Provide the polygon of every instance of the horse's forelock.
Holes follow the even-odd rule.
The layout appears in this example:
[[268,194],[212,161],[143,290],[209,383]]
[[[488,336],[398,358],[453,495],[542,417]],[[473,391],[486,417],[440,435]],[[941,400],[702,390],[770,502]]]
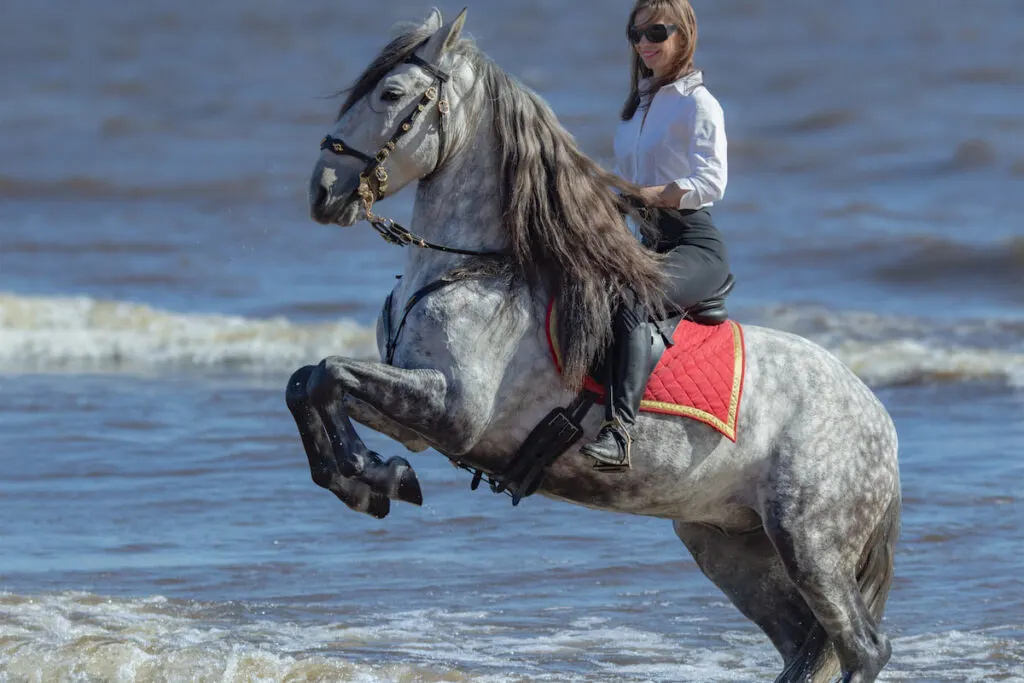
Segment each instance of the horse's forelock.
[[347,95],[338,112],[339,119],[350,109],[364,97],[375,89],[381,80],[397,67],[408,59],[432,34],[426,27],[418,27],[400,34],[388,43],[355,81],[351,87],[339,93]]

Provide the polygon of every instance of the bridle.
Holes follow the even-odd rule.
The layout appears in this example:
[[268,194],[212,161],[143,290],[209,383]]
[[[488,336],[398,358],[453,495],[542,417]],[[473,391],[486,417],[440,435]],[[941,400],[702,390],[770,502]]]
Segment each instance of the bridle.
[[338,137],[327,135],[321,140],[320,149],[344,156],[351,156],[366,162],[366,166],[359,176],[359,185],[356,191],[363,203],[366,219],[386,242],[400,246],[409,245],[463,255],[492,257],[503,256],[504,252],[461,249],[432,243],[413,233],[392,219],[376,215],[372,211],[373,203],[383,198],[388,188],[388,174],[384,164],[397,147],[398,141],[410,131],[416,118],[430,107],[435,100],[439,118],[439,135],[437,163],[427,178],[435,174],[443,161],[447,143],[447,130],[446,121],[450,112],[449,100],[445,97],[444,88],[452,76],[417,55],[412,54],[404,61],[422,68],[435,78],[412,111],[402,120],[394,134],[372,156],[349,145]]
[[[371,156],[347,144],[340,138],[330,135],[325,136],[321,142],[320,149],[330,151],[336,154],[355,157],[368,164],[360,175],[358,192],[363,200],[371,205],[375,201],[382,199],[388,188],[388,174],[384,164],[390,155],[396,148],[398,141],[410,131],[415,120],[434,100],[438,100],[437,107],[439,115],[439,143],[438,166],[443,158],[447,137],[445,121],[449,113],[449,102],[443,95],[443,87],[450,79],[450,75],[415,54],[410,56],[404,61],[418,66],[434,76],[434,80],[424,93],[416,106],[400,123],[395,133]],[[375,182],[376,187],[371,189],[371,180]]]

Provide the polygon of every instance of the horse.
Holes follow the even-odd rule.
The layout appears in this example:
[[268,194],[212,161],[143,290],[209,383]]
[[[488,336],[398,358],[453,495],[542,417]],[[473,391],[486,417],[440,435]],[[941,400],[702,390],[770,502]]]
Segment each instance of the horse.
[[[583,153],[543,100],[504,71],[463,34],[466,11],[447,24],[435,8],[424,22],[404,27],[356,79],[316,160],[309,184],[310,215],[319,223],[346,227],[367,219],[386,239],[410,247],[402,275],[377,323],[381,363],[334,356],[296,370],[287,383],[285,400],[298,428],[314,481],[353,509],[382,519],[392,500],[422,504],[422,490],[407,459],[395,456],[386,461],[362,444],[352,420],[392,438],[414,453],[430,448],[479,474],[501,472],[546,413],[573,400],[609,339],[614,289],[628,285],[647,301],[657,296],[661,274],[656,256],[636,238],[622,219],[620,181]],[[643,411],[634,428],[630,468],[616,474],[599,471],[574,445],[547,466],[537,495],[597,509],[671,520],[676,534],[707,578],[769,638],[784,662],[778,681],[873,682],[891,657],[891,643],[879,627],[892,582],[901,508],[896,429],[885,408],[868,387],[828,351],[801,337],[764,327],[743,325],[743,397],[735,440],[699,420]],[[416,183],[412,230],[373,214],[373,203]],[[579,422],[587,440],[596,434],[602,417],[592,410]],[[561,344],[561,368],[550,358],[549,333]],[[547,318],[552,300],[561,315],[552,333]]]

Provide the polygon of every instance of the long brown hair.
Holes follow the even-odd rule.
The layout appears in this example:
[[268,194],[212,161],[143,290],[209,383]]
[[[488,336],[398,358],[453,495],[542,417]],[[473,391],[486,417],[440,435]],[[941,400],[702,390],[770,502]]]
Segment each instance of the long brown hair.
[[[664,17],[667,23],[676,24],[682,45],[678,58],[666,76],[651,84],[650,93],[654,91],[693,69],[693,61],[697,43],[698,29],[695,13],[689,0],[636,0],[627,22],[627,29],[633,25],[639,12],[648,11],[651,15]],[[631,46],[631,87],[621,114],[621,120],[626,121],[631,120],[641,103],[640,79],[653,77],[653,71],[646,67],[636,50]]]
[[493,113],[493,131],[498,145],[501,183],[501,211],[514,265],[531,289],[546,288],[556,297],[564,379],[571,388],[580,389],[592,362],[610,343],[612,314],[628,288],[635,292],[638,303],[652,313],[662,313],[665,282],[658,255],[642,246],[624,224],[623,213],[633,214],[643,226],[646,217],[637,215],[622,194],[635,196],[639,188],[610,173],[582,152],[545,102],[489,60],[478,59],[477,63]]

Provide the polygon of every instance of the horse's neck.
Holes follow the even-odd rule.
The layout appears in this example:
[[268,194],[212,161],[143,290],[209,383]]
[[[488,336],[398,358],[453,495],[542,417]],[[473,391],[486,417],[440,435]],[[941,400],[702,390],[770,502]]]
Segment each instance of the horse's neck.
[[[507,247],[500,216],[499,172],[496,161],[496,146],[487,117],[483,119],[484,123],[478,126],[474,138],[459,145],[455,153],[435,175],[419,183],[413,213],[412,231],[428,241],[450,247],[480,251],[500,251]],[[438,275],[462,263],[466,257],[425,249],[413,248],[409,251],[405,275]]]

